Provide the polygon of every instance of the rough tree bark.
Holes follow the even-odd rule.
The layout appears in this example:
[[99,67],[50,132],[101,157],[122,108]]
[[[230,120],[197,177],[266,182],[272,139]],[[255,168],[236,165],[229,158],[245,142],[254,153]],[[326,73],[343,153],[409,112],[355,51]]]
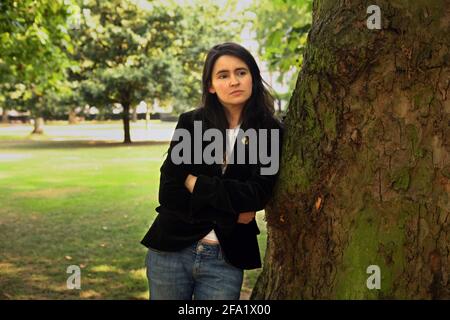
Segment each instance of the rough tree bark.
[[[371,30],[366,27],[367,8],[372,2],[359,0],[345,1],[323,0],[314,2],[312,28],[310,32],[302,70],[288,108],[280,177],[273,200],[266,209],[268,241],[263,270],[253,291],[252,299],[398,299],[450,299],[450,237],[449,233],[450,211],[450,66],[450,2],[443,0],[411,1],[375,1],[381,10],[381,30]],[[368,289],[366,282],[369,276],[367,267],[375,264],[381,269],[381,289]]]
[[129,113],[130,109],[130,103],[126,101],[122,103],[123,109],[123,114],[124,134],[124,144],[130,144],[132,143],[130,133],[130,117]]

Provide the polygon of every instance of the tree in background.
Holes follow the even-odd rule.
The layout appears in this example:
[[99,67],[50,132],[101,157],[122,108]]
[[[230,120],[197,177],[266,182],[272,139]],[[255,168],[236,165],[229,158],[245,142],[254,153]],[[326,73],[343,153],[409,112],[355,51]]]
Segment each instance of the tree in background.
[[70,64],[66,53],[72,51],[71,40],[66,28],[71,16],[71,11],[75,8],[69,0],[42,0],[38,1],[28,0],[19,1],[7,0],[0,3],[0,100],[3,104],[4,110],[14,107],[19,110],[30,111],[35,121],[34,133],[42,133],[43,114],[48,111],[51,101],[50,97],[60,89],[65,78],[65,70]]
[[180,10],[183,17],[179,25],[179,31],[174,54],[176,59],[180,62],[181,68],[181,72],[177,77],[174,97],[174,109],[179,112],[188,110],[199,105],[201,97],[201,75],[203,66],[207,51],[214,45],[228,41],[241,42],[240,33],[245,24],[249,22],[244,12],[240,12],[237,7],[238,0],[227,1],[222,5],[218,5],[217,1],[207,0],[181,4],[179,1],[173,0],[166,7]]
[[175,24],[180,17],[176,15],[171,15],[157,7],[153,8],[151,14],[139,7],[132,1],[114,0],[116,1],[80,1],[80,8],[81,15],[79,27],[73,29],[73,37],[76,41],[76,49],[73,57],[78,62],[78,66],[71,69],[71,79],[79,81],[80,97],[89,104],[101,108],[117,103],[123,107],[124,143],[131,143],[129,120],[130,107],[147,97],[158,94],[163,95],[170,92],[173,85],[171,74],[175,74],[177,66],[170,52],[171,41],[176,35]]
[[101,108],[119,104],[123,107],[124,143],[131,143],[130,130],[130,109],[145,100],[169,101],[175,104],[175,110],[185,110],[195,107],[201,94],[201,67],[207,50],[216,42],[230,40],[236,27],[220,24],[220,19],[215,19],[219,13],[219,8],[211,3],[199,5],[181,6],[173,4],[159,4],[151,3],[143,8],[133,1],[118,0],[105,2],[84,0],[80,2],[81,17],[79,27],[73,30],[73,38],[77,39],[74,59],[79,62],[77,67],[71,69],[71,79],[81,82],[79,86],[83,101]]
[[369,2],[360,0],[348,1],[321,0],[314,2],[312,26],[305,49],[303,67],[289,106],[285,122],[286,128],[280,177],[273,200],[266,210],[268,241],[263,270],[252,293],[255,299],[450,299],[450,240],[449,226],[450,218],[450,47],[450,13],[447,0],[420,1],[377,1],[380,11],[381,29],[368,29],[368,20],[377,18],[367,14]]
[[268,64],[269,71],[279,73],[277,81],[288,86],[289,89],[285,92],[277,92],[277,98],[284,100],[288,100],[294,88],[296,80],[296,76],[300,70],[303,60],[303,54],[306,43],[307,34],[311,26],[311,22],[312,0],[264,0],[257,1],[251,9],[255,14],[253,21],[253,27],[256,33],[256,38],[259,44],[259,53],[264,61]]

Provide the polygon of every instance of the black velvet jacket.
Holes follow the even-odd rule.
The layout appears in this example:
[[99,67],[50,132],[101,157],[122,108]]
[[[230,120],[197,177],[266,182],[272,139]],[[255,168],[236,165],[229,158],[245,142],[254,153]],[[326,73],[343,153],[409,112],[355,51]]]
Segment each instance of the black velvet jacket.
[[[252,269],[261,267],[261,261],[257,239],[259,230],[255,220],[247,224],[236,223],[240,212],[263,210],[272,195],[279,171],[273,175],[261,175],[260,168],[267,165],[262,165],[259,158],[256,164],[249,164],[248,157],[249,145],[243,140],[236,139],[236,143],[245,143],[246,164],[229,164],[222,176],[221,164],[207,164],[203,162],[199,164],[185,164],[177,165],[173,163],[170,156],[172,149],[178,142],[172,140],[165,160],[160,170],[159,205],[156,209],[158,215],[141,243],[147,247],[162,251],[177,251],[185,248],[201,239],[214,229],[222,248],[227,262],[241,269]],[[192,145],[191,155],[194,156],[194,121],[202,121],[202,128],[203,132],[211,126],[203,116],[203,109],[197,109],[180,114],[176,128],[184,128],[190,132]],[[281,162],[283,129],[282,124],[278,121],[272,119],[262,126],[267,129],[279,129],[279,158]],[[184,185],[184,182],[189,173],[198,177],[192,195]],[[268,130],[268,154],[271,155],[270,140],[270,130]],[[242,130],[247,130],[250,126],[244,122],[240,125]],[[202,150],[208,145],[211,141],[202,141]],[[236,159],[236,146],[231,154]],[[259,130],[256,131],[259,141]]]

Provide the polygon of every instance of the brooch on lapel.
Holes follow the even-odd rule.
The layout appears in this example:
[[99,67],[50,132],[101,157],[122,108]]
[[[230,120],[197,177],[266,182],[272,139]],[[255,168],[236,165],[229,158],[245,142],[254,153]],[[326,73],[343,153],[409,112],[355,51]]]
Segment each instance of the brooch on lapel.
[[242,144],[243,144],[247,145],[249,142],[249,137],[248,136],[244,136],[241,140]]

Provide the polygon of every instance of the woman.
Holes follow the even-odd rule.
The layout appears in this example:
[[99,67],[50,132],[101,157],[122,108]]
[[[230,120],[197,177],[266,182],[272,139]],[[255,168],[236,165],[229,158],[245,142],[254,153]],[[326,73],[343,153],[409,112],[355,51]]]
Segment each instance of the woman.
[[[243,277],[243,270],[262,267],[257,240],[259,232],[255,219],[256,211],[262,210],[270,199],[278,174],[278,167],[274,174],[262,174],[264,169],[261,159],[268,159],[258,152],[257,161],[242,163],[242,149],[246,160],[255,156],[253,147],[255,136],[246,136],[241,133],[254,130],[260,146],[264,139],[270,141],[267,154],[275,155],[279,159],[282,137],[282,124],[273,116],[273,99],[265,87],[255,60],[246,49],[236,43],[224,43],[213,47],[207,55],[203,70],[202,82],[203,86],[202,106],[198,109],[181,114],[166,158],[161,168],[158,215],[141,243],[149,248],[146,259],[151,299],[223,299],[230,300],[239,299]],[[223,155],[222,161],[215,163],[206,160],[208,140],[198,134],[199,127],[203,130],[213,129],[223,134],[224,139],[216,141],[224,148],[213,151],[215,159]],[[183,142],[190,142],[188,148],[183,148],[181,157],[175,150],[181,150],[177,145],[176,136],[183,136]],[[179,162],[179,158],[187,159],[192,161]]]

